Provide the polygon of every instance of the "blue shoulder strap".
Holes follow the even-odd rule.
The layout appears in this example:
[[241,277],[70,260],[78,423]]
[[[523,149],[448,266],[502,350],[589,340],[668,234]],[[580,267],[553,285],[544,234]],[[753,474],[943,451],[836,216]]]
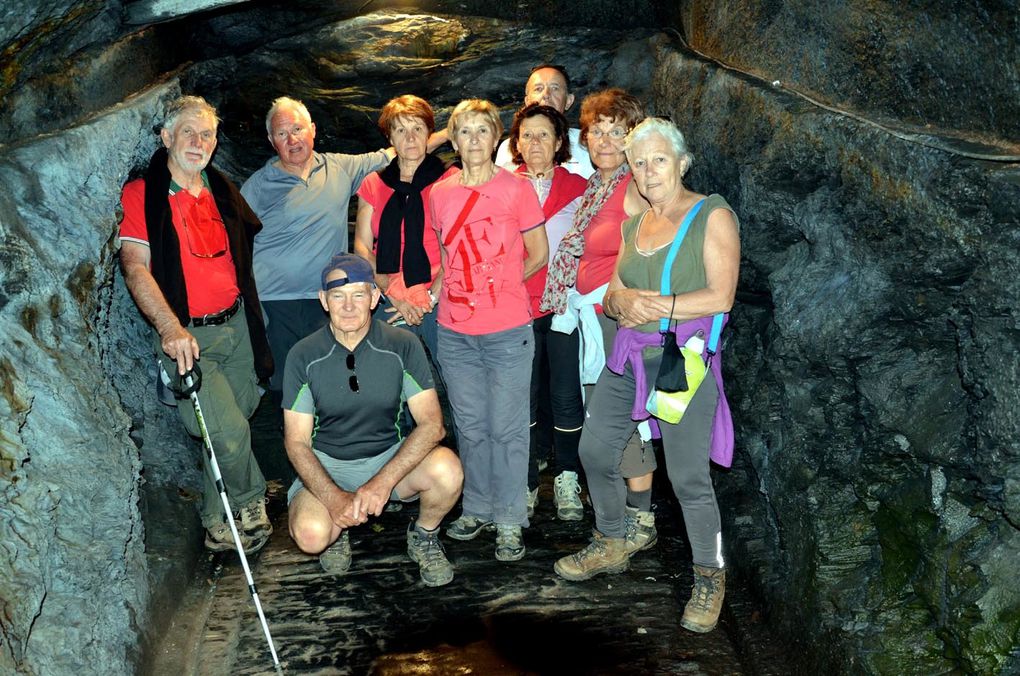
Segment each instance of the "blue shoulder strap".
[[[674,262],[681,244],[685,237],[693,220],[699,212],[705,200],[704,198],[690,208],[679,229],[666,256],[660,282],[660,292],[662,296],[671,295],[670,284],[671,268]],[[668,331],[670,319],[664,316],[660,321],[660,332],[664,333]]]
[[713,316],[713,321],[707,346],[707,352],[709,357],[714,356],[716,353],[723,324],[724,314],[722,313],[718,313]]
[[[691,208],[681,225],[668,253],[665,261],[660,284],[660,292],[663,296],[670,295],[670,275],[672,266],[682,242],[685,237],[694,218],[700,210],[705,200],[704,198]],[[724,314],[718,313],[714,315],[707,347],[707,352],[710,357],[716,353],[723,324]],[[664,333],[668,331],[670,322],[669,318],[660,318],[660,332]]]

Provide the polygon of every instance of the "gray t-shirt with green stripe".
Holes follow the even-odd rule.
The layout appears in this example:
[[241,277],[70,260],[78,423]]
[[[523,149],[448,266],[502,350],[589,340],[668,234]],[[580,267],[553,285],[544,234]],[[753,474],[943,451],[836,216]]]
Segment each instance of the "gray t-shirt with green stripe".
[[431,370],[424,350],[417,336],[404,329],[391,326],[373,318],[369,332],[352,353],[336,341],[328,325],[298,342],[287,356],[283,383],[283,408],[316,416],[312,444],[315,450],[341,460],[349,460],[372,457],[384,452],[402,439],[399,420],[403,402],[421,392],[435,387]]

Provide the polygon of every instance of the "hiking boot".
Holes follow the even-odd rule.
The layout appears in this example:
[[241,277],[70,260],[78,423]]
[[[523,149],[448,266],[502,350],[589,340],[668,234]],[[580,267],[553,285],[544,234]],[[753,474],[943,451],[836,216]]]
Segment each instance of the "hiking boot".
[[444,549],[440,541],[438,528],[430,533],[417,527],[412,523],[407,532],[407,552],[411,560],[419,564],[420,576],[424,584],[431,587],[443,586],[449,583],[454,578],[454,570],[452,565],[446,557]]
[[578,521],[583,519],[583,506],[580,499],[581,488],[578,483],[578,476],[576,472],[563,471],[554,479],[554,503],[557,509],[557,518],[564,521]]
[[327,574],[336,575],[340,575],[344,574],[349,570],[351,562],[351,550],[348,530],[344,530],[336,542],[335,542],[319,555],[319,562],[322,568]]
[[537,487],[533,490],[528,490],[526,495],[527,515],[529,519],[533,517],[538,501],[538,494],[539,488]]
[[632,556],[638,552],[651,548],[657,541],[657,532],[654,513],[627,506],[625,517],[627,555]]
[[[222,522],[206,530],[205,537],[205,547],[211,551],[225,551],[237,549],[231,530],[227,522]],[[253,538],[245,533],[235,520],[235,525],[242,546],[247,554],[251,554],[260,550],[267,543],[267,537]]]
[[694,583],[691,597],[687,604],[680,624],[688,630],[699,633],[706,633],[711,631],[716,627],[720,613],[725,593],[725,569],[694,565]]
[[241,526],[244,532],[251,538],[267,538],[274,531],[266,512],[264,497],[258,497],[240,509],[240,515]]
[[492,529],[492,523],[469,515],[460,515],[447,529],[446,534],[453,539],[461,541],[468,541],[473,539],[483,530]]
[[497,524],[496,529],[497,533],[496,540],[495,559],[506,562],[519,560],[523,558],[525,554],[525,546],[523,542],[522,530],[521,526],[517,525]]
[[591,541],[588,546],[576,553],[558,560],[554,567],[555,572],[562,577],[571,581],[583,581],[601,573],[614,574],[625,572],[629,565],[629,558],[626,551],[624,538],[606,538],[599,531],[595,530]]

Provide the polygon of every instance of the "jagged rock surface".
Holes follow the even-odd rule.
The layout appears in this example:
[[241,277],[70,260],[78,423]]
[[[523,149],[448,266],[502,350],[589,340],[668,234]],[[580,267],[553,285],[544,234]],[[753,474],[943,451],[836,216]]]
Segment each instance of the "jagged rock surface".
[[[284,93],[306,98],[319,125],[319,148],[349,152],[377,148],[382,140],[373,124],[379,104],[408,89],[434,100],[442,116],[461,96],[490,96],[510,113],[520,99],[520,80],[535,61],[561,61],[571,69],[581,92],[609,84],[631,86],[680,123],[698,158],[689,180],[693,187],[726,195],[742,218],[742,278],[725,361],[738,431],[735,469],[718,478],[732,566],[757,581],[778,622],[801,635],[810,665],[856,673],[1017,672],[1020,608],[1014,570],[1020,544],[1020,470],[1016,411],[1020,370],[1017,324],[1019,168],[936,150],[818,108],[769,83],[778,80],[859,112],[1010,147],[1017,139],[1016,2],[967,4],[955,32],[949,3],[926,3],[903,14],[899,5],[817,17],[798,2],[760,5],[681,3],[679,10],[633,1],[618,25],[640,25],[653,10],[675,15],[695,48],[764,76],[764,81],[739,76],[679,53],[662,39],[653,81],[647,38],[579,27],[547,31],[474,18],[357,20],[321,28],[322,2],[248,3],[207,16],[141,29],[124,25],[124,2],[14,0],[4,6],[0,35],[0,261],[0,597],[3,601],[0,671],[130,673],[154,628],[152,609],[162,603],[146,580],[160,564],[159,537],[195,552],[195,521],[167,530],[167,514],[190,514],[197,473],[196,446],[184,439],[173,413],[153,400],[149,334],[114,270],[119,187],[157,145],[152,130],[166,100],[182,88],[171,74],[193,58],[200,63],[180,74],[183,86],[220,104],[225,121],[216,163],[241,180],[270,155],[261,119],[271,98]],[[612,24],[618,3],[467,3],[473,11],[563,23]],[[338,15],[357,3],[329,3]],[[182,580],[180,566],[159,579]],[[143,552],[139,500],[146,516]],[[933,30],[907,31],[928,20]]]
[[1020,4],[1016,0],[900,3],[890,2],[822,3],[797,0],[781,2],[749,2],[742,0],[683,0],[678,11],[686,37],[695,48],[729,64],[814,94],[824,101],[862,112],[869,116],[950,132],[968,138],[986,137],[1012,143],[1014,155],[1020,142]]
[[971,673],[1004,673],[1016,668],[1020,597],[1010,565],[1020,550],[1018,418],[1020,363],[1015,308],[1020,297],[1017,251],[1020,172],[1018,165],[976,161],[894,137],[886,131],[811,105],[791,94],[665,48],[658,64],[653,98],[660,113],[669,113],[687,133],[697,159],[688,181],[698,190],[723,193],[743,220],[741,286],[727,346],[728,390],[738,430],[735,470],[721,480],[733,565],[758,580],[776,615],[813,647],[815,664],[861,673],[942,673],[956,669]]
[[2,536],[0,579],[4,621],[0,671],[62,675],[105,664],[111,673],[126,673],[138,658],[137,621],[144,615],[147,592],[142,525],[138,510],[141,464],[136,444],[128,437],[132,425],[110,376],[134,381],[137,369],[117,349],[117,341],[130,341],[137,328],[121,316],[111,282],[115,253],[111,223],[126,172],[153,143],[121,132],[151,124],[160,99],[155,91],[78,127],[21,145],[0,157],[0,181],[6,187],[0,199],[0,232],[3,263],[0,354],[0,434],[2,438],[0,529]]

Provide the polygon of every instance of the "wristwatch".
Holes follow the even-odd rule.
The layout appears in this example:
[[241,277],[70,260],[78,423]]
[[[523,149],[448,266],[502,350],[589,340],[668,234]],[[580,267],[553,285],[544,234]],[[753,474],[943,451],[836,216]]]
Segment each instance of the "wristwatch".
[[436,305],[438,301],[436,297],[433,293],[430,287],[427,291],[432,306]]

